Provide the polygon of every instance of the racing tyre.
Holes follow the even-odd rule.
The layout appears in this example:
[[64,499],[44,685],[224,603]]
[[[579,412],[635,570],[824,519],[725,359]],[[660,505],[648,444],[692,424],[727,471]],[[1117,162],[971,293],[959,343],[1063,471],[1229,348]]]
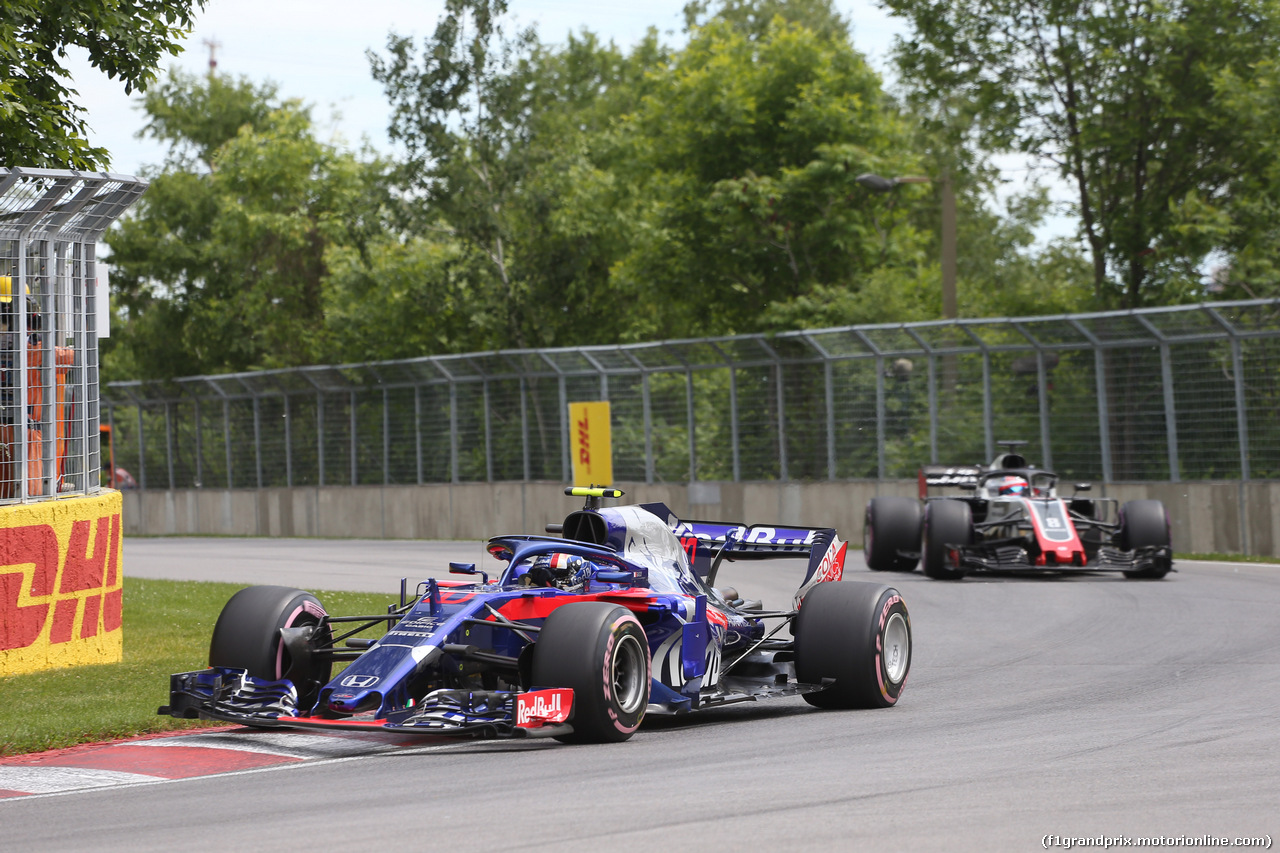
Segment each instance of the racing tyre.
[[911,631],[909,615],[903,599],[895,588],[879,584],[851,582],[819,583],[804,597],[797,620],[795,646],[795,665],[797,681],[807,684],[821,684],[826,679],[834,679],[823,691],[802,694],[809,704],[823,708],[878,708],[896,705],[905,684],[911,660]]
[[574,696],[569,721],[575,731],[558,739],[567,742],[588,743],[621,742],[631,737],[643,719],[649,700],[651,664],[646,635],[635,615],[625,607],[603,602],[578,602],[564,605],[551,613],[544,622],[533,650],[532,684],[537,687],[573,688]]
[[923,571],[930,578],[941,580],[959,580],[967,573],[958,567],[958,559],[952,559],[953,546],[966,546],[972,544],[973,530],[971,509],[966,502],[955,500],[941,500],[929,502],[925,508],[923,526]]
[[919,560],[921,509],[918,500],[902,497],[880,497],[873,499],[867,504],[863,535],[864,557],[869,568],[874,571],[914,571]]
[[[327,625],[318,627],[327,614],[319,600],[313,594],[298,589],[276,586],[252,586],[238,591],[225,605],[215,625],[210,646],[209,663],[213,666],[244,668],[250,676],[270,680],[289,679],[296,686],[299,698],[299,712],[304,714],[311,710],[321,688],[330,680],[331,662],[312,655],[311,651],[331,645],[331,633]],[[287,647],[282,639],[281,628],[316,628],[304,646]]]
[[[1124,503],[1120,513],[1119,546],[1125,550],[1131,551],[1145,546],[1170,546],[1171,540],[1167,513],[1162,502],[1158,500],[1136,500]],[[1125,577],[1133,579],[1162,579],[1172,570],[1172,560],[1166,556],[1157,559],[1155,565],[1145,569],[1124,572]]]

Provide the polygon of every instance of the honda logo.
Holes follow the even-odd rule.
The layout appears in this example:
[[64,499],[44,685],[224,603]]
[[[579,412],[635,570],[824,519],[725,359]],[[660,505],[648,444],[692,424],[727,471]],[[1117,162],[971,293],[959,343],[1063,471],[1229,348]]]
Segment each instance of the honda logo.
[[367,689],[379,682],[380,678],[375,676],[349,675],[343,678],[340,683],[342,686],[357,689]]

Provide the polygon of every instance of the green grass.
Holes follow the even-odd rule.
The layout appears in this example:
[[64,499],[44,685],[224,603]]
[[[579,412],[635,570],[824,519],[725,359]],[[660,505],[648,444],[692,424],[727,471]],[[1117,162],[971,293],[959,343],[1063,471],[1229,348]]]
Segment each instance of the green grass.
[[[158,716],[157,707],[168,703],[169,674],[203,668],[207,664],[209,643],[214,624],[224,604],[241,585],[126,578],[124,583],[123,660],[117,664],[95,665],[0,677],[0,757],[151,733],[213,725]],[[380,594],[329,592],[317,594],[330,612],[338,614],[384,613],[392,597]]]

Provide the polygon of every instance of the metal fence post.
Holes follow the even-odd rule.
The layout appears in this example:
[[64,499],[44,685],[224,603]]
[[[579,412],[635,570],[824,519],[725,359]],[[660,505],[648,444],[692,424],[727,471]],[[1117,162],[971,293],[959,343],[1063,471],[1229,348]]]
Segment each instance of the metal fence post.
[[1170,350],[1168,344],[1161,342],[1160,351],[1168,456],[1170,479],[1174,482],[1180,482],[1179,457],[1177,439],[1177,430],[1172,367]]
[[522,375],[519,382],[520,400],[522,464],[523,478],[526,482],[531,480],[531,467],[528,424],[527,401],[527,380]]
[[833,379],[833,362],[824,355],[824,393],[826,424],[826,447],[828,480],[837,480],[836,436]]
[[349,394],[349,419],[350,485],[358,485],[358,415],[357,392],[353,389]]
[[229,411],[230,400],[224,398],[223,403],[224,435],[224,447],[226,466],[227,489],[234,489],[233,468],[233,461],[231,443],[231,435]]
[[642,404],[645,460],[645,484],[650,484],[654,482],[655,468],[653,456],[652,434],[651,399],[650,393],[649,372],[645,371],[642,375]]
[[203,488],[203,468],[202,427],[202,410],[199,396],[194,398],[195,435],[196,475],[195,484],[197,488]]
[[324,419],[325,397],[323,391],[317,391],[317,476],[318,486],[323,487],[325,483],[325,436]]
[[991,380],[991,366],[990,353],[984,344],[982,352],[983,380],[983,412],[984,434],[984,458],[989,459],[994,458],[995,450],[993,399]]
[[171,492],[175,488],[174,465],[173,457],[174,453],[172,434],[171,402],[166,401],[164,405],[164,415],[166,439],[166,455],[168,482],[168,487]]
[[449,421],[450,427],[450,463],[451,469],[450,482],[457,484],[460,480],[459,439],[458,433],[457,406],[457,382],[450,378],[449,385],[450,409]]
[[491,427],[490,388],[489,382],[486,378],[483,382],[483,413],[484,419],[483,423],[484,435],[486,482],[494,482]]
[[1046,469],[1054,470],[1051,446],[1051,437],[1047,374],[1043,349],[1037,348],[1036,354],[1039,416],[1043,464]]
[[687,423],[689,466],[689,473],[688,478],[690,483],[697,481],[696,428],[694,391],[693,384],[692,371],[686,362],[685,366]]
[[784,377],[782,364],[778,362],[775,366],[778,421],[779,469],[779,477],[782,482],[788,482],[789,476],[786,428],[785,405]]
[[876,381],[876,432],[877,454],[877,477],[882,480],[886,478],[887,469],[886,450],[886,407],[884,378],[885,366],[885,360],[883,356],[875,355]]
[[736,369],[732,364],[729,368],[730,386],[730,416],[732,455],[732,469],[733,481],[738,483],[741,479],[740,464],[740,448]]
[[293,485],[292,453],[291,430],[291,399],[290,394],[283,394],[284,416],[285,457],[286,469],[286,486],[292,489]]
[[422,437],[421,425],[422,421],[421,404],[421,385],[414,385],[414,392],[415,451],[416,479],[417,485],[422,485],[424,481]]
[[382,393],[383,416],[382,421],[382,440],[383,478],[383,485],[389,485],[390,481],[390,435],[389,392],[385,386]]
[[560,435],[562,470],[562,480],[567,483],[572,481],[570,454],[570,443],[568,419],[568,405],[566,379],[562,372],[558,372],[558,388]]
[[[146,490],[145,439],[143,407],[140,401],[137,407],[138,435],[139,461],[139,474],[138,481],[140,489]],[[25,465],[25,456],[20,455],[18,459]],[[26,477],[19,477],[25,482]],[[20,446],[26,442],[19,442]],[[25,470],[19,467],[18,471]]]
[[265,485],[262,471],[263,463],[261,428],[261,416],[259,399],[255,391],[252,398],[252,414],[254,469],[254,488],[261,489]]
[[930,418],[930,464],[938,464],[938,434],[939,428],[937,384],[937,356],[930,352],[928,359],[927,387],[928,403]]

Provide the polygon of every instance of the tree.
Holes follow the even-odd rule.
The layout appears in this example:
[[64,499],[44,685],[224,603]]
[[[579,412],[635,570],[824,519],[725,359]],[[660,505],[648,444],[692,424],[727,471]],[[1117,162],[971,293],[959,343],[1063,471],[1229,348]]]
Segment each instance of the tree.
[[[912,174],[921,164],[911,152],[909,127],[882,90],[880,78],[847,42],[774,17],[762,34],[718,17],[692,32],[689,43],[656,77],[655,87],[623,124],[628,155],[617,158],[619,173],[638,188],[644,221],[632,248],[613,271],[614,287],[652,293],[649,311],[638,312],[632,333],[636,338],[737,333],[771,328],[769,317],[794,316],[784,305],[831,297],[837,291],[859,292],[875,269],[885,266],[913,269],[920,260],[921,236],[902,216],[855,181],[860,173]],[[903,207],[919,189],[903,187]]]
[[107,167],[110,152],[90,144],[83,109],[74,101],[78,93],[63,82],[70,77],[63,63],[68,45],[86,49],[91,66],[124,83],[126,93],[144,89],[155,80],[157,67],[164,54],[178,55],[180,41],[191,29],[194,9],[202,9],[206,0],[135,0],[76,2],[61,0],[8,0],[0,6],[0,159],[5,165],[93,170]]
[[[1081,233],[1090,254],[1096,300],[1106,307],[1169,303],[1200,296],[1199,269],[1213,249],[1236,251],[1275,223],[1248,223],[1238,215],[1251,192],[1240,176],[1258,165],[1256,139],[1238,132],[1239,109],[1222,96],[1228,80],[1253,90],[1274,77],[1275,66],[1269,62],[1280,46],[1280,5],[1273,0],[1108,0],[1087,4],[1066,0],[885,0],[885,7],[909,20],[914,32],[898,44],[897,61],[919,111],[973,122],[974,137],[989,151],[1017,151],[1040,159],[1071,185]],[[1235,244],[1214,237],[1235,228]]]
[[334,293],[329,290],[329,253],[339,246],[358,256],[385,228],[379,162],[362,160],[314,139],[308,110],[296,101],[278,101],[274,88],[216,76],[207,79],[176,73],[144,102],[150,119],[145,131],[171,143],[171,157],[134,210],[106,235],[118,307],[128,320],[104,351],[108,375],[155,378],[315,363],[333,357],[327,325],[331,302],[358,301],[364,295],[356,290]]
[[562,49],[542,45],[531,28],[508,35],[503,0],[450,0],[435,31],[418,50],[408,38],[391,36],[385,57],[370,53],[374,77],[382,83],[394,108],[390,137],[404,145],[408,156],[396,175],[404,199],[402,224],[413,236],[452,239],[480,262],[469,267],[470,323],[482,332],[486,347],[528,347],[616,340],[626,317],[603,285],[633,223],[628,215],[631,189],[610,170],[611,125],[648,86],[644,73],[664,56],[653,32],[627,55],[587,33],[570,37]]

